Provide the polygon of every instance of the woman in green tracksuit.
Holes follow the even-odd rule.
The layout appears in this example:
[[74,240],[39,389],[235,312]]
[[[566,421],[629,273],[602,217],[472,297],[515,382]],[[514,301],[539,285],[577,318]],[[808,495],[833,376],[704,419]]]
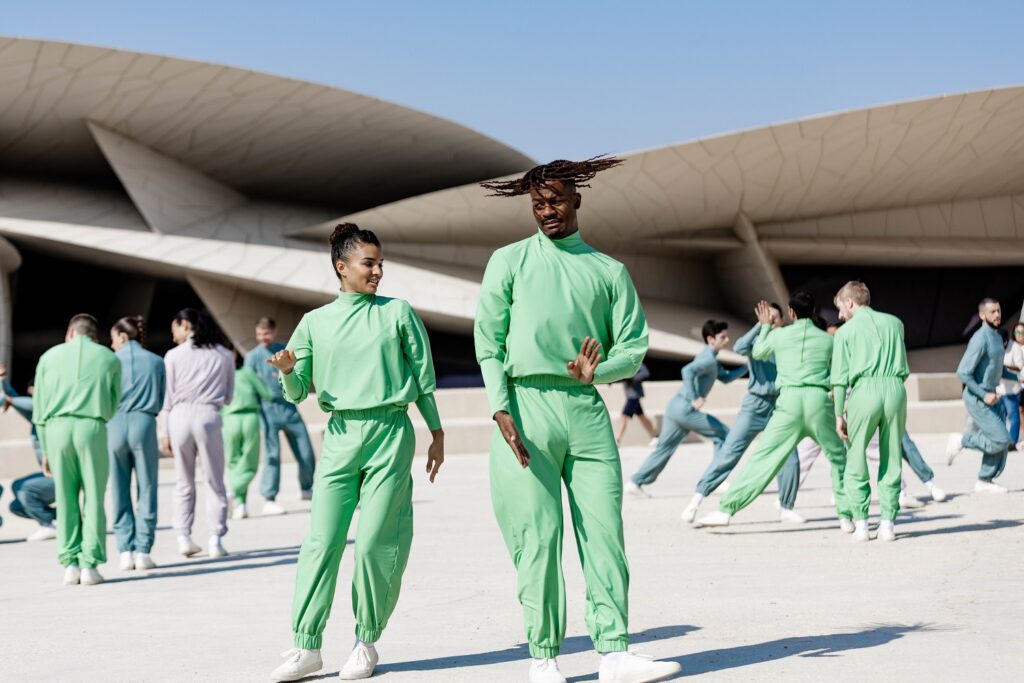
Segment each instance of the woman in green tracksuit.
[[433,436],[427,459],[428,478],[432,483],[444,459],[443,434],[434,397],[435,378],[428,336],[421,321],[407,302],[376,295],[383,274],[381,244],[373,233],[351,224],[338,225],[330,239],[332,264],[342,284],[337,300],[303,316],[286,347],[266,361],[278,369],[285,398],[296,404],[304,400],[313,384],[320,409],[330,413],[320,462],[315,474],[310,531],[300,551],[293,606],[294,647],[271,677],[278,681],[298,680],[323,668],[320,653],[322,635],[332,606],[341,556],[356,505],[361,509],[356,537],[352,594],[357,643],[339,674],[342,680],[370,677],[377,662],[376,643],[395,607],[412,540],[411,463],[415,448],[414,430],[407,413],[408,404],[415,403]]
[[260,428],[259,411],[261,402],[273,400],[271,392],[253,370],[244,366],[242,358],[236,350],[235,355],[236,366],[235,387],[232,400],[221,409],[223,424],[223,436],[230,489],[236,503],[232,519],[243,519],[248,517],[246,505],[248,488],[258,469],[260,449]]

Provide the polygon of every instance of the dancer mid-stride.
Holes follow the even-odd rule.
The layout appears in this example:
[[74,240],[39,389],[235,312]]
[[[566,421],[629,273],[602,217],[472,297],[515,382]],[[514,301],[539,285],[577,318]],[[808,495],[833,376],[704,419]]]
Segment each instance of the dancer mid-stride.
[[313,485],[310,532],[303,542],[299,557],[293,605],[294,648],[285,653],[286,661],[271,674],[274,681],[296,681],[322,669],[321,640],[332,607],[341,557],[356,506],[361,507],[356,535],[352,594],[356,643],[339,676],[344,680],[370,678],[379,659],[375,646],[395,608],[412,541],[413,525],[411,465],[416,443],[407,405],[414,402],[433,435],[426,466],[432,483],[444,460],[444,437],[434,397],[435,377],[428,336],[421,321],[408,302],[376,295],[384,271],[381,245],[374,233],[351,224],[338,225],[330,238],[332,265],[342,285],[337,300],[304,315],[286,347],[267,360],[278,370],[286,399],[297,404],[306,399],[312,384],[321,410],[331,413]]
[[621,464],[607,408],[593,385],[634,377],[648,349],[647,323],[627,268],[583,242],[576,219],[582,196],[576,191],[600,172],[622,162],[615,158],[597,158],[581,162],[557,161],[533,168],[519,179],[482,184],[502,197],[529,195],[538,233],[493,252],[483,278],[475,326],[475,345],[495,423],[490,455],[491,490],[495,514],[518,574],[518,589],[532,661],[530,683],[565,683],[556,662],[566,629],[565,592],[561,564],[563,527],[562,484],[564,480],[587,588],[586,624],[601,659],[599,678],[601,682],[656,681],[680,671],[676,662],[654,662],[628,651],[628,570],[623,540]]

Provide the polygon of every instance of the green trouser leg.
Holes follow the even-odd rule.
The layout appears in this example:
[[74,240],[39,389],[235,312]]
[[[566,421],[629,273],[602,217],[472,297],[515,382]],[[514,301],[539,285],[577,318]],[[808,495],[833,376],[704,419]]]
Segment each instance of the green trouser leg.
[[249,485],[258,471],[260,448],[260,420],[258,412],[236,413],[223,415],[223,435],[228,471],[229,486],[234,497],[240,503],[246,503]]
[[899,496],[902,478],[902,441],[905,430],[907,401],[903,382],[898,378],[878,377],[865,377],[860,379],[848,398],[846,410],[847,429],[850,440],[845,478],[845,488],[852,507],[854,520],[867,520],[871,495],[866,452],[868,444],[877,429],[879,433],[878,493],[881,520],[894,520],[899,511]]
[[321,461],[314,480],[310,532],[303,542],[299,557],[293,607],[294,647],[319,650],[334,598],[340,561],[355,508],[360,506],[355,545],[352,601],[356,624],[356,637],[366,643],[378,640],[396,606],[413,536],[411,464],[415,448],[414,429],[405,410],[383,409],[335,412],[328,423]]
[[832,484],[839,518],[849,518],[851,513],[843,486],[843,479],[846,455],[844,447],[835,430],[834,406],[826,391],[819,387],[786,387],[779,396],[775,409],[763,433],[757,451],[720,501],[720,509],[732,516],[755,500],[785,465],[789,467],[788,477],[793,477],[792,465],[799,463],[792,460],[794,448],[804,436],[809,436],[820,444],[832,467]]
[[566,629],[565,590],[561,564],[563,530],[562,481],[567,488],[572,522],[587,589],[585,621],[596,648],[601,653],[625,651],[628,647],[628,571],[621,518],[622,492],[621,466],[607,409],[593,387],[557,386],[559,378],[552,378],[546,387],[539,379],[536,386],[512,386],[512,412],[531,457],[528,469],[523,469],[496,428],[492,441],[490,460],[492,501],[499,526],[518,572],[518,598],[522,606],[531,657],[553,659],[559,652]]
[[[49,420],[44,427],[46,452],[54,476],[58,514],[56,521],[60,563],[64,566],[77,566],[92,569],[106,561],[106,518],[104,501],[109,469],[106,426],[100,419],[61,417]],[[84,505],[80,507],[80,496],[84,493]]]

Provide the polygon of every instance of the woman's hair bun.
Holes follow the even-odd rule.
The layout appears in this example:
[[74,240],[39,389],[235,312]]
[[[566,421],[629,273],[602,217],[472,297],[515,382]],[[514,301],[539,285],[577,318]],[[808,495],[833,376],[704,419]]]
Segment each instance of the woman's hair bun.
[[361,231],[356,224],[350,223],[341,223],[336,226],[333,231],[328,240],[329,244],[333,247],[339,242],[343,242]]

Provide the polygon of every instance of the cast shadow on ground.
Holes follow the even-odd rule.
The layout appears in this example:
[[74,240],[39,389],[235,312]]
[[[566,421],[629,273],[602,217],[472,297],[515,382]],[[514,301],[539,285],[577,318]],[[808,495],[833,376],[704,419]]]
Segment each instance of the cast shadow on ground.
[[[516,661],[528,662],[530,656],[527,644],[522,643],[514,647],[487,652],[383,664],[378,669],[379,673],[425,671],[435,671],[498,664]],[[700,628],[692,625],[675,625],[648,629],[630,636],[631,644],[637,644],[658,640],[680,637]],[[594,646],[589,636],[570,636],[564,640],[561,649],[561,655],[568,655],[591,650]]]
[[104,583],[120,583],[156,579],[186,577],[287,565],[296,563],[300,546],[237,552],[222,558],[208,558],[160,565],[154,570],[143,572],[134,572],[129,576],[120,576],[106,579]]
[[[936,535],[972,532],[979,532],[1024,526],[1024,520],[994,520],[986,522],[977,523],[927,530],[903,532],[898,532],[898,537],[908,538],[912,538]],[[896,529],[899,530],[899,524]]]
[[682,665],[682,672],[679,677],[685,677],[754,665],[794,656],[805,657],[836,657],[847,651],[878,647],[899,639],[910,633],[944,631],[951,628],[932,624],[919,623],[910,625],[890,624],[877,624],[858,631],[799,637],[790,637],[754,644],[702,652],[675,658]]

